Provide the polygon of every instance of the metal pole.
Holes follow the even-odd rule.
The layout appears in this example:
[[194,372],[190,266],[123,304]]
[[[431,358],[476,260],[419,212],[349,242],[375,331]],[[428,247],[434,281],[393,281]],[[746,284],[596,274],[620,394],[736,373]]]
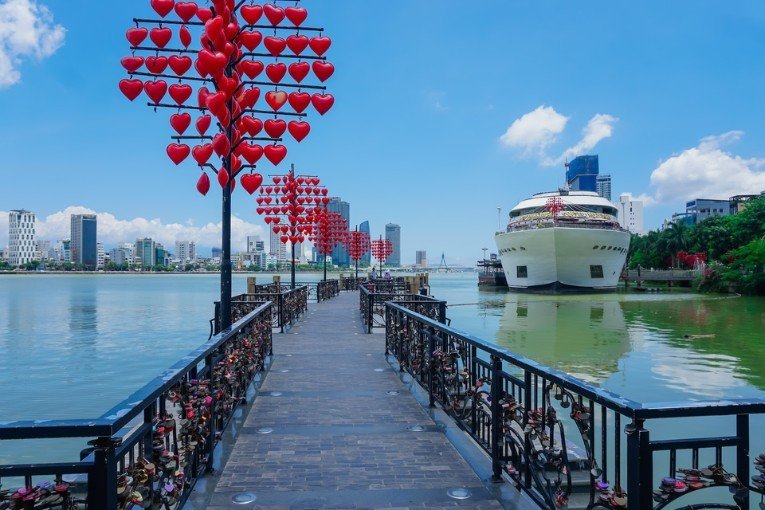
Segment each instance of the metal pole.
[[293,241],[291,244],[291,255],[292,259],[291,268],[291,290],[294,290],[296,285],[296,281],[295,260],[295,244]]
[[323,254],[324,262],[324,280],[326,283],[327,279],[327,255],[325,254]]
[[[229,182],[223,187],[222,196],[222,240],[221,281],[221,330],[225,330],[231,326],[232,313],[231,308],[232,284],[231,243],[231,182],[235,177],[232,172],[232,156],[233,148],[230,148],[229,152],[223,161],[223,168],[228,172]],[[233,123],[229,123],[226,129],[226,136],[230,142],[233,137]],[[229,115],[233,117],[233,99],[229,99],[227,106]],[[232,76],[232,66],[229,62],[226,69],[226,76]]]

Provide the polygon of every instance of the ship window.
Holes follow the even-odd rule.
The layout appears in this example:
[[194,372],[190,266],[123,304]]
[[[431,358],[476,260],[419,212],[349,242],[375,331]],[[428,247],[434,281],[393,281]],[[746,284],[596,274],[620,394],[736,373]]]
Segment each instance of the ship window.
[[593,248],[593,250],[597,250],[599,247],[599,245],[595,245]]
[[604,278],[602,265],[590,265],[590,268],[591,278]]
[[601,248],[599,249],[604,250],[608,247],[604,245],[605,246],[601,246]]
[[517,266],[517,277],[520,278],[527,278],[528,276],[527,266]]
[[521,252],[522,251],[526,251],[526,248],[524,247],[520,247]]

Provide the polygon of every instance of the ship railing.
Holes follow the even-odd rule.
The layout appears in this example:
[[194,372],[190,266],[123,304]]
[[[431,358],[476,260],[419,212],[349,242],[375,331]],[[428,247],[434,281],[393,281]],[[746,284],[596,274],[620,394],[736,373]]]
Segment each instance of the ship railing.
[[[0,441],[29,441],[33,451],[46,451],[35,440],[64,441],[85,448],[77,461],[0,465],[0,481],[25,487],[46,483],[64,484],[76,477],[77,487],[71,486],[62,504],[67,508],[77,508],[74,499],[81,498],[92,510],[126,508],[132,490],[148,494],[149,501],[161,496],[149,475],[144,482],[134,475],[149,462],[166,483],[174,485],[177,508],[181,508],[189,497],[197,481],[212,471],[216,449],[226,428],[240,406],[253,396],[255,382],[259,381],[270,365],[272,354],[271,302],[258,306],[230,328],[213,337],[113,408],[97,418],[3,422],[0,426]],[[133,475],[133,489],[128,491],[118,491],[119,481]]]
[[[395,358],[401,372],[407,372],[427,392],[431,406],[439,405],[490,457],[495,481],[507,480],[529,495],[539,507],[552,510],[579,496],[581,508],[627,508],[631,510],[660,509],[694,492],[694,502],[709,501],[711,506],[698,505],[692,508],[750,508],[750,501],[763,495],[763,485],[751,485],[750,438],[759,436],[758,427],[752,427],[752,418],[763,419],[765,399],[640,403],[588,383],[442,323],[394,301],[385,302],[386,329],[386,354]],[[731,431],[723,436],[705,436],[699,418]],[[733,498],[729,506],[722,506],[715,491],[706,488],[723,486]],[[683,480],[682,473],[689,475],[685,483],[661,490],[662,482]],[[584,449],[578,457],[572,453],[578,443]],[[683,419],[683,426],[669,427],[676,419]],[[584,489],[574,476],[583,473]],[[694,475],[699,482],[691,485]],[[659,438],[652,438],[652,428]]]

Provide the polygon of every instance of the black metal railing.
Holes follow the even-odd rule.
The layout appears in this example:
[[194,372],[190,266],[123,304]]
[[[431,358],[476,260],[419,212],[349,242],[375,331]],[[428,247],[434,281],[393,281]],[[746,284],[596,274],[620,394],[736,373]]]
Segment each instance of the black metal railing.
[[[232,322],[245,315],[264,302],[273,302],[276,311],[272,316],[272,326],[283,333],[299,319],[308,309],[309,287],[304,285],[293,289],[275,284],[255,286],[255,294],[243,294],[232,297]],[[217,334],[220,330],[220,302],[215,302],[215,317],[213,321],[213,332]]]
[[316,301],[319,302],[325,301],[333,298],[339,296],[340,292],[339,281],[337,280],[327,280],[325,281],[321,281],[316,284]]
[[[439,404],[492,458],[494,479],[506,479],[529,494],[540,508],[598,508],[639,510],[663,508],[692,493],[711,487],[726,487],[732,495],[732,503],[713,502],[698,505],[698,493],[693,508],[749,508],[750,493],[762,495],[765,483],[750,480],[750,433],[750,416],[765,414],[765,399],[642,404],[588,384],[583,381],[455,329],[396,302],[387,301],[386,306],[386,353],[395,357],[402,372],[406,371],[428,392],[431,405]],[[724,437],[697,437],[695,427],[681,426],[680,438],[651,440],[649,423],[664,431],[669,418],[693,419],[699,417],[716,417],[732,432]],[[758,469],[765,472],[765,455],[755,460]]]
[[359,306],[362,322],[370,335],[374,328],[382,328],[386,327],[385,316],[385,302],[394,301],[425,316],[443,323],[447,323],[446,312],[447,303],[429,296],[411,293],[406,290],[406,286],[400,286],[388,281],[388,285],[383,285],[368,283],[362,284],[359,288]]
[[[86,439],[89,446],[77,462],[7,465],[0,466],[0,481],[5,478],[23,479],[25,487],[16,493],[0,493],[0,507],[5,508],[3,501],[13,500],[13,508],[78,508],[78,498],[90,510],[129,508],[131,500],[135,508],[181,508],[198,480],[212,469],[215,447],[238,406],[245,402],[248,386],[267,368],[272,352],[271,302],[259,306],[227,330],[211,339],[112,409],[95,419],[57,420],[38,422],[13,422],[0,425],[0,440],[66,439],[75,441]],[[81,493],[62,480],[67,475],[79,475],[87,481]]]
[[340,280],[340,291],[355,291],[359,289],[359,286],[367,281],[367,279],[363,277],[356,278],[354,277],[342,277]]

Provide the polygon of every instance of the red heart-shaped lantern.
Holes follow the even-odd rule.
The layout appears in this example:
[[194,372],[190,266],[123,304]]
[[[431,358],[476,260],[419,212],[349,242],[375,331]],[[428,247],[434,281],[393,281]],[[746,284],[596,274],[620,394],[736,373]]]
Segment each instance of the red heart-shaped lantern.
[[179,18],[184,22],[188,22],[196,15],[198,7],[196,3],[192,2],[179,2],[175,4],[175,11]]
[[148,36],[149,32],[147,28],[140,27],[142,28],[134,28],[127,30],[126,35],[127,39],[131,44],[131,46],[136,47],[140,45]]
[[309,93],[303,92],[294,92],[289,94],[288,99],[291,107],[298,113],[303,113],[306,109],[311,103],[311,97]]
[[241,183],[243,187],[250,195],[254,194],[261,185],[263,181],[263,177],[257,173],[249,174],[243,175],[241,179]]
[[318,56],[322,56],[328,51],[331,46],[332,42],[329,37],[321,36],[311,38],[309,45],[313,52]]
[[121,92],[131,101],[135,100],[141,93],[144,89],[144,83],[140,80],[135,79],[127,80],[129,79],[124,79],[119,82],[119,87]]
[[144,65],[144,58],[137,56],[130,57],[126,57],[121,60],[121,63],[128,73],[132,74],[139,69]]
[[269,36],[264,39],[263,42],[264,45],[271,55],[276,57],[282,54],[286,47],[286,41],[280,37]]
[[261,17],[263,13],[263,7],[259,5],[247,5],[241,7],[240,13],[246,22],[250,25],[255,25]]
[[198,165],[202,166],[206,164],[212,156],[214,149],[212,144],[204,144],[206,145],[196,146],[192,151],[192,156],[198,164]]
[[212,120],[210,115],[203,115],[197,119],[196,123],[196,127],[198,132],[200,136],[204,136],[211,124],[211,120]]
[[173,144],[168,145],[166,150],[168,155],[173,162],[178,165],[188,157],[191,151],[190,146],[183,144]]
[[243,116],[240,120],[242,127],[250,136],[254,137],[261,131],[263,127],[263,123],[259,119],[249,116]]
[[176,75],[181,76],[185,75],[191,67],[193,63],[191,58],[187,56],[181,56],[173,55],[169,57],[168,62],[170,67]]
[[167,57],[161,56],[151,56],[147,57],[145,62],[148,70],[153,74],[162,74],[167,67],[169,62]]
[[288,129],[290,133],[297,142],[300,142],[307,137],[310,132],[310,127],[309,123],[302,121],[291,121],[288,125]]
[[299,55],[308,47],[309,43],[309,38],[304,35],[292,35],[286,38],[286,45],[295,55]]
[[263,6],[263,12],[269,21],[273,26],[279,25],[283,21],[285,17],[285,13],[283,9],[271,4],[267,4]]
[[297,83],[301,83],[310,72],[310,65],[306,62],[297,62],[289,65],[288,70],[290,75]]
[[328,62],[315,61],[312,66],[314,73],[321,82],[327,81],[334,73],[335,69],[334,65]]
[[209,191],[210,187],[210,182],[209,178],[206,173],[203,173],[199,179],[196,186],[199,193],[206,196]]
[[283,63],[278,63],[274,64],[269,64],[266,68],[266,74],[272,83],[278,84],[283,79],[287,72],[287,66]]
[[287,124],[284,120],[278,119],[269,119],[264,122],[264,128],[269,137],[274,138],[280,138],[285,132],[287,128]]
[[264,155],[272,164],[276,166],[282,162],[286,158],[287,154],[287,148],[282,145],[269,145],[264,148]]
[[252,52],[259,46],[263,39],[261,32],[257,31],[244,31],[239,34],[239,39],[244,47]]
[[331,109],[334,104],[334,97],[329,94],[314,94],[311,99],[311,101],[314,107],[320,115],[324,115]]
[[191,86],[187,84],[174,84],[169,87],[169,94],[178,105],[183,105],[189,98],[192,94],[193,90]]
[[260,159],[264,155],[264,150],[262,146],[255,144],[243,143],[238,147],[238,151],[241,156],[251,165],[255,165]]
[[298,27],[307,19],[308,13],[305,8],[297,7],[288,7],[284,9],[284,13],[287,19],[294,25]]
[[160,102],[165,95],[167,91],[167,83],[161,79],[157,81],[147,81],[144,85],[144,90],[149,98],[156,104],[160,103]]
[[268,105],[275,111],[280,110],[286,103],[288,99],[288,94],[283,91],[270,91],[265,95],[265,99]]
[[163,18],[173,10],[174,4],[174,0],[151,0],[151,7]]
[[173,128],[179,135],[183,135],[190,125],[191,123],[191,115],[188,113],[182,113],[180,114],[173,114],[170,118],[170,123]]
[[159,28],[154,28],[150,30],[149,36],[152,41],[157,47],[161,49],[165,47],[168,43],[172,37],[172,29],[165,27]]
[[259,61],[251,61],[245,60],[238,63],[238,68],[249,78],[253,80],[264,71],[264,64]]

